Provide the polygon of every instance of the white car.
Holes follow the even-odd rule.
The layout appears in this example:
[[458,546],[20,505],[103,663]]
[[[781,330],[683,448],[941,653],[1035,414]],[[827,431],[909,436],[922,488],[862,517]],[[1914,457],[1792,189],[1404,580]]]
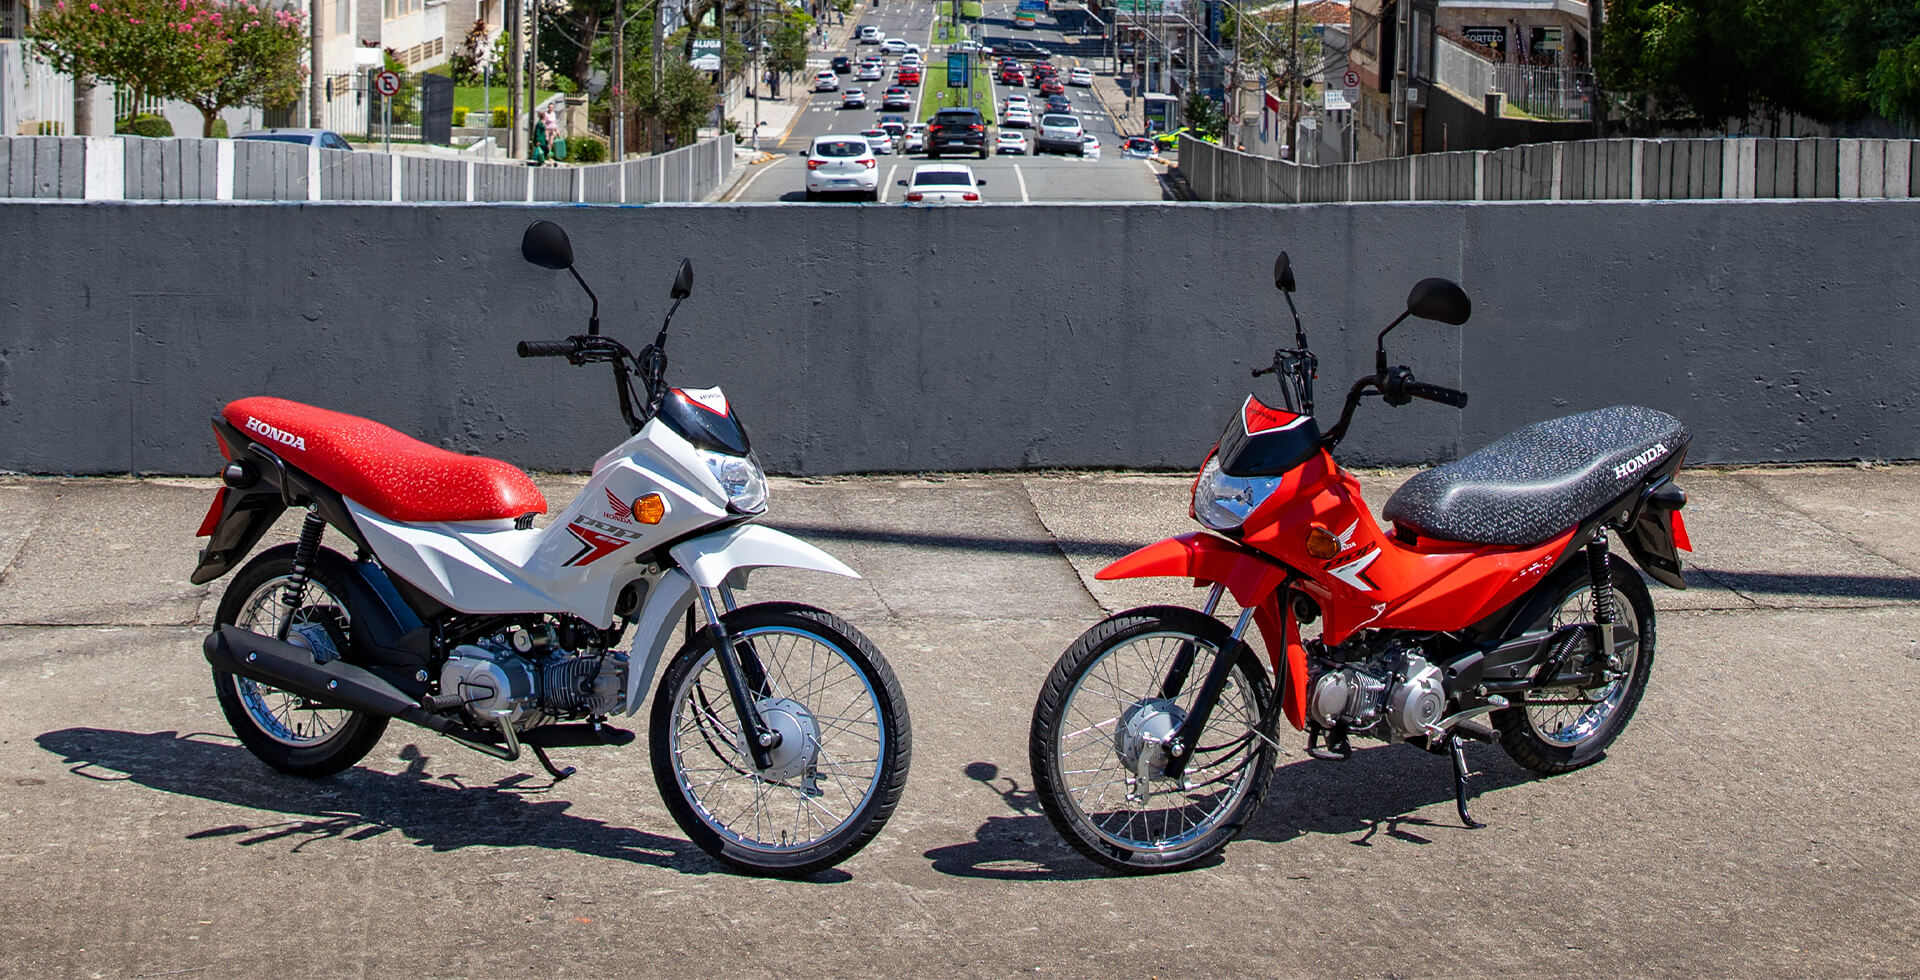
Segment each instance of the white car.
[[1081,155],[1086,159],[1097,160],[1101,158],[1101,145],[1097,137],[1091,133],[1083,134],[1082,140],[1083,146]]
[[884,70],[880,64],[872,63],[862,64],[854,78],[859,81],[881,81],[884,76]]
[[899,66],[903,68],[923,68],[924,65],[920,55],[916,52],[910,51],[900,57]]
[[1027,96],[1022,94],[1012,94],[1007,97],[1002,110],[1010,111],[1016,108],[1019,108],[1026,111],[1030,111],[1031,107],[1030,102]]
[[881,42],[880,49],[883,54],[890,55],[900,55],[906,53],[909,47],[907,42],[903,39],[890,37]]
[[979,189],[986,182],[975,178],[972,169],[966,165],[938,163],[917,166],[910,180],[899,182],[907,189],[905,200],[909,203],[978,203],[983,199]]
[[902,153],[916,153],[925,151],[925,140],[927,129],[927,123],[911,123],[908,128],[902,146]]
[[1001,122],[1001,127],[1030,128],[1034,127],[1034,119],[1030,111],[1020,106],[1007,108],[1003,114]]
[[813,81],[813,92],[824,92],[837,91],[839,87],[838,77],[832,70],[823,70],[816,74]]
[[1015,154],[1026,155],[1028,151],[1028,142],[1025,134],[1017,131],[1011,131],[1003,129],[998,134],[996,140],[996,152],[1000,154]]
[[876,154],[892,155],[893,151],[893,141],[891,135],[884,130],[876,128],[860,132],[860,136],[866,139]]
[[858,28],[857,39],[859,44],[881,44],[884,39],[883,33],[878,27],[871,25],[864,25]]
[[1039,133],[1035,143],[1035,152],[1069,152],[1077,154],[1084,153],[1084,131],[1077,117],[1063,113],[1048,113],[1041,116]]
[[866,195],[869,200],[877,200],[878,169],[876,155],[869,141],[861,135],[824,135],[815,138],[804,156],[806,162],[805,191],[809,200],[822,193],[856,193]]
[[841,108],[859,108],[863,109],[867,107],[867,99],[863,90],[855,88],[849,88],[842,93]]
[[1071,86],[1088,87],[1092,86],[1093,76],[1089,69],[1082,67],[1075,67],[1070,70],[1066,83]]

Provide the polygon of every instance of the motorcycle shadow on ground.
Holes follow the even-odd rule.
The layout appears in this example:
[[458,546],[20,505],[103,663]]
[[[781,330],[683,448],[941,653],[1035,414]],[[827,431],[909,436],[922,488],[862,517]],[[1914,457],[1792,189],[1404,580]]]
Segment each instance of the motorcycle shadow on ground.
[[[216,826],[185,835],[188,840],[232,837],[242,847],[291,842],[292,852],[329,840],[363,841],[395,831],[436,852],[476,846],[551,848],[697,875],[725,871],[691,843],[570,814],[571,801],[544,796],[554,787],[543,777],[516,774],[489,784],[465,783],[458,773],[428,773],[428,758],[416,744],[404,745],[398,756],[408,764],[403,773],[387,773],[356,767],[328,779],[310,780],[270,771],[229,736],[206,733],[134,732],[72,727],[41,734],[35,742],[61,759],[75,776],[104,781],[128,780],[158,791],[287,815],[290,819]],[[823,882],[850,881],[850,875],[834,868],[806,880]]]
[[[1373,848],[1385,839],[1421,846],[1449,836],[1475,833],[1461,825],[1453,809],[1452,770],[1446,758],[1406,746],[1361,746],[1348,762],[1325,762],[1302,757],[1297,751],[1276,770],[1265,799],[1236,841],[1284,842],[1307,835],[1345,836],[1350,845]],[[963,769],[966,776],[997,793],[1014,816],[990,816],[969,842],[931,849],[924,854],[940,873],[961,877],[1013,880],[1053,881],[1106,877],[1112,874],[1072,850],[1055,831],[1040,808],[1036,792],[991,762],[972,762]],[[1479,819],[1489,819],[1482,806],[1487,793],[1516,786],[1540,778],[1512,763],[1497,747],[1470,745],[1466,751],[1472,775],[1469,807]],[[1442,818],[1412,815],[1434,805],[1446,805]],[[1207,868],[1223,860],[1217,855],[1197,866]]]

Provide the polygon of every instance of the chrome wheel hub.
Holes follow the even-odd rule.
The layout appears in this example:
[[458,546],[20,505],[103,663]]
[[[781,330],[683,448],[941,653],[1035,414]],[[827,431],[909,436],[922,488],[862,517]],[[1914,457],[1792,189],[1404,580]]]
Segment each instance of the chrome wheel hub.
[[1164,774],[1168,758],[1167,744],[1186,719],[1186,713],[1173,702],[1165,699],[1155,698],[1137,702],[1124,712],[1114,734],[1114,749],[1126,770],[1141,779],[1159,778]]
[[801,782],[803,790],[817,794],[814,782],[820,742],[818,724],[805,706],[789,698],[762,699],[757,706],[765,725],[779,736],[779,742],[769,750],[769,766],[758,773],[766,780],[782,783]]

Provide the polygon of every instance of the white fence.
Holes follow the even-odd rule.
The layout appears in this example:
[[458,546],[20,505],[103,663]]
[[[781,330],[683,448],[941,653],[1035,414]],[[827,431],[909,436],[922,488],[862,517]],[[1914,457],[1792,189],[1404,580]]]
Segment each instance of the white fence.
[[1591,72],[1567,69],[1492,62],[1444,36],[1435,38],[1435,82],[1454,92],[1473,105],[1480,106],[1488,93],[1501,92],[1508,102],[1534,118],[1546,120],[1591,120],[1594,85]]
[[59,73],[33,55],[24,43],[16,41],[0,41],[0,136],[25,135],[67,135],[73,133],[73,80]]
[[710,140],[644,159],[588,166],[543,166],[360,151],[325,150],[280,142],[123,137],[0,137],[0,198],[62,198],[96,200],[192,200],[647,203],[704,201],[722,191],[731,175],[734,159],[732,137]]

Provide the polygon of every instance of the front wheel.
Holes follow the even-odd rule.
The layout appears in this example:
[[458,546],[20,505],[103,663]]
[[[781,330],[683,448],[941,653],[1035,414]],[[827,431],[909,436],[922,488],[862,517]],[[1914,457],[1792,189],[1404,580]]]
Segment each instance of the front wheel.
[[[1206,859],[1232,841],[1258,807],[1274,771],[1272,724],[1272,690],[1260,660],[1217,619],[1183,607],[1144,607],[1111,617],[1086,632],[1063,654],[1046,681],[1035,706],[1030,734],[1030,763],[1040,803],[1056,829],[1076,850],[1109,868],[1131,872],[1182,870]],[[1179,783],[1165,776],[1166,740],[1184,723],[1211,664],[1238,651],[1228,679]]]
[[[1637,572],[1619,557],[1609,557],[1615,610],[1614,644],[1615,676],[1606,685],[1584,689],[1574,686],[1537,688],[1514,698],[1514,706],[1492,716],[1502,735],[1502,746],[1516,763],[1538,772],[1555,775],[1597,762],[1630,720],[1644,692],[1654,659],[1655,616],[1649,592]],[[1593,592],[1585,561],[1570,561],[1560,577],[1544,586],[1555,595],[1551,605],[1530,630],[1555,630],[1566,625],[1594,622]]]
[[722,617],[763,719],[781,736],[766,770],[756,768],[746,748],[722,667],[705,630],[676,654],[666,671],[651,714],[651,757],[656,781],[671,815],[694,843],[724,863],[748,873],[796,877],[834,866],[863,848],[888,821],[901,795],[910,762],[910,722],[899,682],[882,656],[858,630],[828,612],[798,604],[768,603],[740,608]]

